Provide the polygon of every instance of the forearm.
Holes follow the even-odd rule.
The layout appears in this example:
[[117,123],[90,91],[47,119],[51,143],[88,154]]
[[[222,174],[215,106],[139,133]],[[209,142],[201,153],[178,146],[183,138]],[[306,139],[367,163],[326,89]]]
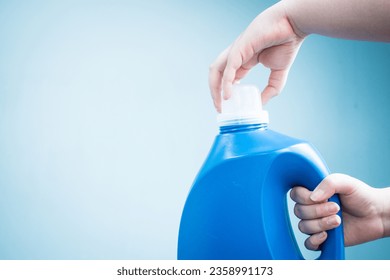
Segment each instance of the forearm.
[[282,0],[280,4],[284,5],[288,17],[290,21],[297,33],[303,36],[310,34],[317,34],[348,39],[376,41],[385,41],[390,42],[390,0]]

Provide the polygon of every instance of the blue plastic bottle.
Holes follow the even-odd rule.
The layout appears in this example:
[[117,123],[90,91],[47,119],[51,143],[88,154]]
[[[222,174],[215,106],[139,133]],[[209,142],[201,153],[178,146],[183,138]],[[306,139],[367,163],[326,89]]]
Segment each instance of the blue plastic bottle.
[[[303,259],[290,224],[286,197],[287,193],[293,186],[300,185],[312,190],[329,174],[328,168],[315,148],[307,142],[286,136],[268,129],[268,115],[261,108],[260,96],[256,87],[245,85],[234,85],[232,98],[222,103],[222,113],[219,117],[220,132],[217,136],[209,154],[190,191],[183,210],[178,238],[178,259]],[[320,259],[344,259],[344,251],[343,230],[341,226],[328,232],[328,237],[322,248]],[[329,199],[340,204],[337,195]]]

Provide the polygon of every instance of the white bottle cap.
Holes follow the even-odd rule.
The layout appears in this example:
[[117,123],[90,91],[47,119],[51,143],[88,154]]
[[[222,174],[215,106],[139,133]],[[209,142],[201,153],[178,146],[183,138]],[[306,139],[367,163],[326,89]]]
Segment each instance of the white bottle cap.
[[232,96],[227,100],[222,99],[221,108],[221,113],[217,116],[217,120],[220,126],[240,125],[249,124],[267,124],[269,121],[268,112],[263,110],[262,111],[262,106],[261,97],[260,93],[256,86],[248,85],[234,84],[232,88]]

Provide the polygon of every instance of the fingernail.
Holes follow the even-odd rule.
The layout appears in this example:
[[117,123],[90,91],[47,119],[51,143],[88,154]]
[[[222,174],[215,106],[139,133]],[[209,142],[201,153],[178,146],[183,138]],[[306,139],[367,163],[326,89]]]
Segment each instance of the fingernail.
[[340,206],[336,203],[330,203],[332,204],[327,204],[326,209],[329,214],[333,214],[337,213],[340,209]]
[[315,189],[310,196],[310,199],[313,201],[318,201],[322,200],[322,195],[323,197],[324,191],[321,189]]
[[321,232],[318,234],[318,238],[321,239],[325,238],[326,237],[326,233],[324,231],[322,232]]
[[341,218],[337,215],[333,216],[332,216],[327,219],[327,224],[333,226],[338,226],[341,222]]

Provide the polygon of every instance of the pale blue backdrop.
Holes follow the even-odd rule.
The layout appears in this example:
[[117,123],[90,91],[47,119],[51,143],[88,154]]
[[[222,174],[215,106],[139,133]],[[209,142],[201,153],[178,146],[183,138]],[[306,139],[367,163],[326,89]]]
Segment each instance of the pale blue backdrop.
[[[220,52],[234,40],[256,15],[276,1],[174,1],[0,1],[0,259],[176,259],[177,235],[181,211],[190,186],[207,153],[218,130],[207,84],[208,66]],[[270,114],[272,129],[310,141],[320,150],[332,171],[350,174],[376,187],[390,186],[390,123],[390,81],[389,76],[390,44],[358,42],[313,36],[307,39],[301,49],[282,95],[272,100],[266,108]],[[385,239],[346,249],[348,259],[390,259],[390,239]],[[263,87],[267,79],[267,70],[257,67],[245,81]]]

